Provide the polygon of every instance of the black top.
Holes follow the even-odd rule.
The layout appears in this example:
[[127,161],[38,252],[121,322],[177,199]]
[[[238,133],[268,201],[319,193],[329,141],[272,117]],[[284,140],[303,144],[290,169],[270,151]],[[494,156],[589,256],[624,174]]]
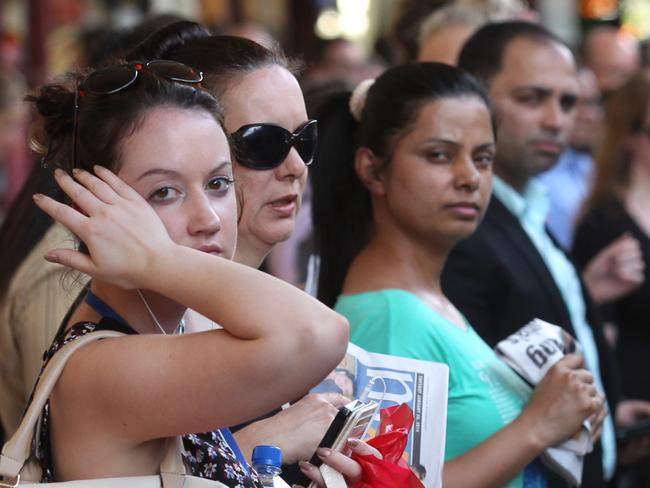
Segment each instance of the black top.
[[650,272],[650,238],[638,225],[624,207],[621,201],[615,198],[611,198],[594,207],[580,222],[576,234],[573,251],[573,255],[577,264],[583,267],[602,249],[625,233],[629,233],[640,242],[642,255],[646,266],[646,279],[640,287],[627,295],[602,307],[602,312],[606,320],[617,323],[619,332],[616,353],[622,376],[621,385],[623,394],[630,398],[650,400],[650,280],[647,276]]

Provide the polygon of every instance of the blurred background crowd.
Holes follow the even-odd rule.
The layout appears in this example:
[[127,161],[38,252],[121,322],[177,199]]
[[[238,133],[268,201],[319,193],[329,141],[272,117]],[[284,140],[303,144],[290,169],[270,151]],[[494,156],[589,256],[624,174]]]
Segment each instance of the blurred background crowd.
[[[647,0],[513,0],[507,1],[455,0],[0,0],[0,121],[0,220],[25,178],[31,165],[24,136],[30,115],[20,101],[26,90],[70,69],[94,64],[108,52],[119,50],[119,42],[126,46],[159,26],[181,17],[196,20],[212,28],[215,33],[229,33],[252,38],[263,43],[279,43],[289,55],[300,58],[304,63],[302,83],[308,102],[316,103],[329,85],[335,90],[376,75],[385,67],[416,58],[452,62],[464,41],[481,23],[515,16],[538,20],[578,50],[583,47],[596,53],[590,63],[586,50],[584,61],[593,70],[600,89],[608,91],[623,80],[643,62],[649,62],[650,4]],[[599,29],[591,39],[586,35],[593,27],[608,26],[612,29]],[[457,3],[462,8],[448,8]]]

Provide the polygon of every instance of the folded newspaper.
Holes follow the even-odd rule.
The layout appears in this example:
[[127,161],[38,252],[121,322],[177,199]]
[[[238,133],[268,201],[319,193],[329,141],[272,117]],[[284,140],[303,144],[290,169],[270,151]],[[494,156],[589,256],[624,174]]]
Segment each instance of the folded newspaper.
[[377,434],[379,423],[379,409],[403,403],[407,403],[414,413],[414,424],[409,435],[408,444],[404,452],[404,458],[427,488],[442,488],[442,469],[444,462],[449,369],[445,364],[368,352],[353,344],[349,344],[347,354],[337,368],[322,382],[314,388],[311,392],[337,392],[352,398],[370,399],[379,403],[379,408],[366,434],[367,439]]
[[[496,345],[496,352],[501,358],[506,363],[526,381],[533,386],[537,385],[552,366],[568,353],[581,351],[580,344],[576,341],[562,328],[539,319],[535,319],[518,331]],[[571,438],[557,446],[547,448],[541,456],[542,461],[551,469],[562,476],[570,483],[575,486],[579,485],[581,481],[584,455],[593,449],[590,423],[587,419],[583,424],[582,429]]]

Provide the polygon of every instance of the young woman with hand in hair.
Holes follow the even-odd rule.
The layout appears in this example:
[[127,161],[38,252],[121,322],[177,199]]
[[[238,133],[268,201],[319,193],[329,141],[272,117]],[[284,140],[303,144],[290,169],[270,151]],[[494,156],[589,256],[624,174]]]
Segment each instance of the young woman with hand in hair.
[[[346,350],[347,328],[345,320],[294,287],[230,260],[235,250],[237,215],[230,151],[215,98],[195,87],[202,77],[199,71],[178,63],[154,61],[111,66],[76,78],[72,84],[46,85],[32,98],[44,120],[47,163],[71,169],[75,179],[59,168],[55,179],[73,201],[74,208],[40,195],[35,197],[38,206],[76,233],[89,251],[51,250],[47,259],[73,267],[94,277],[85,300],[66,317],[66,329],[56,337],[49,358],[65,343],[99,328],[121,330],[126,336],[94,342],[73,354],[49,399],[39,451],[45,481],[156,474],[167,438],[182,434],[192,474],[220,481],[228,486],[260,486],[255,474],[248,469],[224,426],[251,418],[302,393],[333,369]],[[223,329],[176,336],[188,307],[220,324]]]

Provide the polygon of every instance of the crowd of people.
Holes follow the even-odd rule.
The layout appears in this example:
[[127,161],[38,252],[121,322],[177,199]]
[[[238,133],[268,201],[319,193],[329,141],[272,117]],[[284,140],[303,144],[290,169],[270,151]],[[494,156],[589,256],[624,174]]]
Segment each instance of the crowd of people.
[[[308,462],[314,452],[352,487],[364,477],[363,467],[351,455],[381,456],[369,443],[350,440],[347,453],[317,448],[332,419],[349,399],[338,393],[308,393],[338,366],[350,342],[371,352],[446,364],[450,368],[442,482],[445,487],[566,487],[569,481],[542,459],[543,452],[573,437],[587,421],[595,448],[584,457],[579,486],[631,488],[650,486],[650,435],[622,437],[618,433],[650,418],[649,337],[644,316],[649,290],[644,267],[650,260],[650,70],[642,68],[638,41],[607,26],[592,30],[578,55],[516,1],[486,2],[462,0],[422,15],[404,61],[387,68],[341,42],[327,44],[320,66],[304,68],[276,47],[234,35],[215,35],[199,23],[171,18],[146,23],[111,43],[83,67],[30,92],[25,99],[37,113],[29,134],[35,164],[6,212],[0,235],[0,420],[6,441],[17,431],[45,368],[95,332],[116,332],[73,352],[42,409],[31,452],[39,483],[162,474],[170,442],[180,439],[186,472],[234,488],[263,486],[250,462],[254,446],[267,443],[282,448],[285,481],[328,487],[320,469]],[[580,351],[570,351],[533,387],[497,356],[494,347],[536,317],[560,326],[580,344]],[[0,80],[0,110],[16,99],[16,86]]]

